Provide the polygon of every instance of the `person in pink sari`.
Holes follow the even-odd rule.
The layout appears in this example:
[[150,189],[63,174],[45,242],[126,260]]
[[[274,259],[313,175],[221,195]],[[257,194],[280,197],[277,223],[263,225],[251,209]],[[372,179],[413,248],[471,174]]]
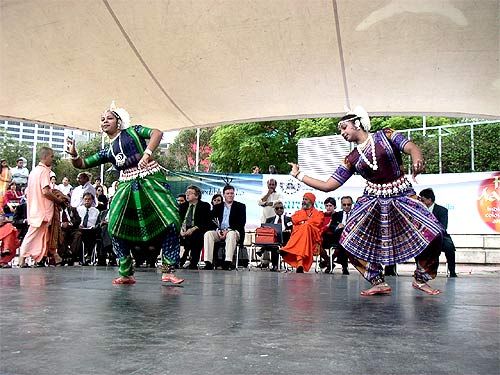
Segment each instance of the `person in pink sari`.
[[42,147],[39,152],[40,163],[30,173],[26,190],[27,204],[27,217],[29,228],[27,233],[21,245],[19,263],[20,267],[24,266],[25,258],[29,256],[37,263],[41,261],[47,255],[49,238],[49,227],[54,211],[54,202],[58,203],[62,203],[53,193],[50,187],[50,174],[54,156],[53,150],[48,147]]

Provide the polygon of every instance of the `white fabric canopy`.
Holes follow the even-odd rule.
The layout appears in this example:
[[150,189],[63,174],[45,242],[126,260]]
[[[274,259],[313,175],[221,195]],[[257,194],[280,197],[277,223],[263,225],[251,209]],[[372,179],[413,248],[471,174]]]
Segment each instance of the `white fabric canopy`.
[[113,100],[131,113],[133,122],[169,130],[245,121],[326,116],[343,114],[347,106],[363,105],[370,114],[422,114],[500,118],[500,21],[500,0],[202,0],[0,0],[1,49],[0,54],[0,116],[26,119],[97,131],[101,112]]

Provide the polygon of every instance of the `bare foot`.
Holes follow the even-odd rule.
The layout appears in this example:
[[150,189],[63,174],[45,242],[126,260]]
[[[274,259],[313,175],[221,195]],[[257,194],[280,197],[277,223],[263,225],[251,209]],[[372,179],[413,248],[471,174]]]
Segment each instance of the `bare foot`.
[[368,289],[363,291],[360,293],[362,296],[383,295],[390,294],[392,291],[391,287],[386,283],[385,282],[380,284],[375,285]]
[[441,293],[442,292],[438,289],[434,289],[429,286],[426,282],[420,283],[415,280],[412,283],[413,288],[420,290],[429,295],[436,295]]

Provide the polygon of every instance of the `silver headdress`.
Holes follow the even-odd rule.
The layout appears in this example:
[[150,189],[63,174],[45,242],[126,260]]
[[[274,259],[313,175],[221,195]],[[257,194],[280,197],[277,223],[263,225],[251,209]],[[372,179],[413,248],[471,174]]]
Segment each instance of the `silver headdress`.
[[129,127],[130,125],[130,116],[128,112],[123,108],[119,108],[115,106],[115,102],[113,99],[110,106],[104,112],[110,111],[116,116],[119,121],[120,119],[120,127],[121,129],[125,129]]

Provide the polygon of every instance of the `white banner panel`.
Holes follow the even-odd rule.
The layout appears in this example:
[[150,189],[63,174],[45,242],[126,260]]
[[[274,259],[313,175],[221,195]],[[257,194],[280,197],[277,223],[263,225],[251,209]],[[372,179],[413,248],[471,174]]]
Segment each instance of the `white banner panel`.
[[[412,183],[417,194],[425,188],[432,188],[436,197],[436,203],[446,207],[449,211],[448,233],[453,234],[500,234],[500,172],[485,172],[483,173],[430,174],[417,176],[417,183]],[[362,177],[357,175],[350,178],[342,187],[331,193],[324,193],[311,188],[288,175],[264,175],[262,181],[263,192],[267,191],[267,182],[271,177],[278,181],[277,191],[285,198],[285,208],[287,213],[291,214],[300,209],[303,194],[309,190],[317,196],[316,207],[324,212],[323,201],[330,196],[337,200],[337,210],[340,210],[340,197],[350,195],[355,201],[362,193],[366,182]],[[249,218],[248,223],[259,223],[259,217]],[[247,205],[252,203],[246,201]]]

